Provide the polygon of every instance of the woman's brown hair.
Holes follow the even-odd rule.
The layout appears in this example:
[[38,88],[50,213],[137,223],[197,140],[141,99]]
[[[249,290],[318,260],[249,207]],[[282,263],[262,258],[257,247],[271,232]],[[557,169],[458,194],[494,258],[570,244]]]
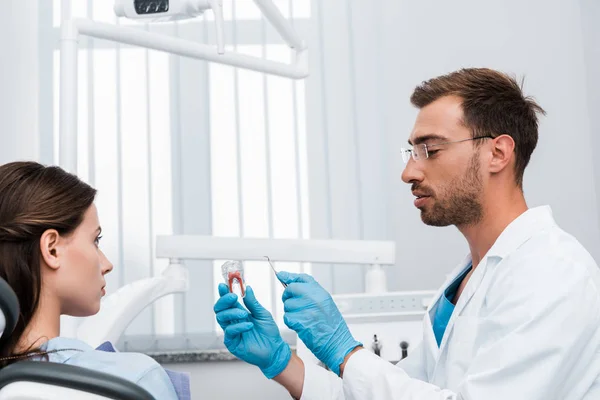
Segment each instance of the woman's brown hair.
[[[93,204],[97,191],[76,176],[54,166],[46,166],[33,162],[14,162],[0,166],[0,277],[10,285],[16,294],[20,305],[20,313],[13,333],[0,341],[0,358],[25,355],[34,350],[29,348],[24,352],[16,353],[17,344],[38,308],[41,288],[41,261],[40,240],[43,233],[49,229],[55,229],[62,236],[68,236],[80,225],[88,208]],[[11,361],[0,361],[0,367],[9,363]]]

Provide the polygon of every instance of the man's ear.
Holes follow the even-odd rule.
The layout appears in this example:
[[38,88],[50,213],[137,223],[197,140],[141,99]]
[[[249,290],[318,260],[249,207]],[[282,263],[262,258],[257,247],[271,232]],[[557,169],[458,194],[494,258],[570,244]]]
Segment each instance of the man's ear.
[[53,269],[57,269],[60,267],[59,254],[59,246],[60,236],[56,229],[47,229],[42,235],[40,241],[40,248],[41,256],[46,265]]
[[492,146],[492,157],[490,163],[490,172],[495,173],[499,173],[509,165],[514,156],[515,143],[512,137],[508,135],[504,134],[497,137],[493,139]]

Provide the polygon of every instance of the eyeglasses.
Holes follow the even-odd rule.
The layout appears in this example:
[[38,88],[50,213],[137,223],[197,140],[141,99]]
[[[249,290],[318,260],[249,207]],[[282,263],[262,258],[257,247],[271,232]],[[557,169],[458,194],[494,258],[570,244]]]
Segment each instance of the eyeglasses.
[[480,139],[493,138],[492,136],[488,135],[486,136],[482,136],[460,140],[433,144],[429,145],[424,143],[420,144],[414,145],[412,149],[401,148],[401,152],[404,163],[408,163],[411,156],[416,161],[423,159],[427,159],[430,153],[429,149],[437,146],[462,142]]

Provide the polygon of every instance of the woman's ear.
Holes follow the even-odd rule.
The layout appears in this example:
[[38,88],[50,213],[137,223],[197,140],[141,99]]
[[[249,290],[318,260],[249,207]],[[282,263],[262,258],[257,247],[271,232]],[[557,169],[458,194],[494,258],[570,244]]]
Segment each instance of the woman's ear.
[[508,135],[501,135],[493,139],[492,148],[492,158],[490,164],[490,172],[494,173],[498,173],[502,171],[511,161],[514,157],[513,155],[515,147],[515,143],[512,137]]
[[42,235],[40,241],[40,248],[41,256],[46,265],[52,269],[57,269],[60,267],[58,246],[59,246],[60,236],[58,232],[54,229],[47,229]]

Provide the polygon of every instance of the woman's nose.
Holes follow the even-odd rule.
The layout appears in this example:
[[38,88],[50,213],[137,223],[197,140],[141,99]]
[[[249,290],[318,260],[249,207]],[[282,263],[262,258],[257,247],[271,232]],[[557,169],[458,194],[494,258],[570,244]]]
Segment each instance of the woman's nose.
[[107,258],[104,254],[103,252],[102,254],[102,259],[103,257],[102,264],[102,274],[104,275],[112,271],[113,269],[113,265]]

